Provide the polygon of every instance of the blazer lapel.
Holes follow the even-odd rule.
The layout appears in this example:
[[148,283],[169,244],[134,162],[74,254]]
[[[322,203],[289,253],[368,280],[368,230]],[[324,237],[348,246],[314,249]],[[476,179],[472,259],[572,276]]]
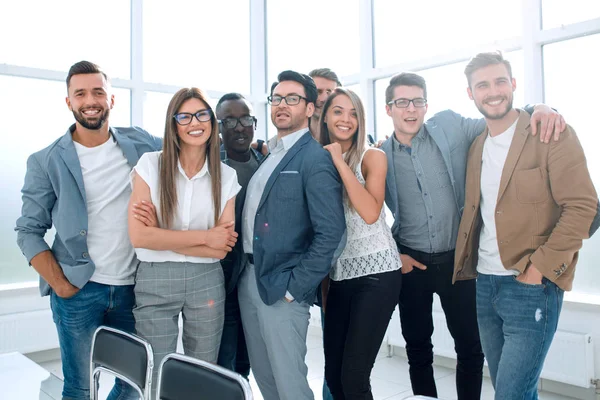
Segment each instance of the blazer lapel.
[[[258,210],[260,209],[266,200],[267,197],[275,182],[278,178],[281,172],[300,150],[309,140],[313,140],[310,132],[307,132],[290,148],[286,154],[280,162],[276,167],[270,176],[267,182],[257,209]],[[263,163],[270,154],[263,160]]]
[[81,167],[79,160],[72,138],[71,129],[69,129],[59,142],[61,149],[59,153],[67,168],[74,178],[84,201],[86,203],[86,198]]
[[529,134],[527,130],[530,124],[529,118],[521,110],[514,135],[504,166],[502,173],[498,195],[498,200],[501,198],[508,185],[521,154]]
[[139,160],[139,157],[136,149],[132,141],[128,140],[124,135],[120,134],[116,128],[111,127],[110,130],[126,158],[130,166],[133,167],[136,165]]

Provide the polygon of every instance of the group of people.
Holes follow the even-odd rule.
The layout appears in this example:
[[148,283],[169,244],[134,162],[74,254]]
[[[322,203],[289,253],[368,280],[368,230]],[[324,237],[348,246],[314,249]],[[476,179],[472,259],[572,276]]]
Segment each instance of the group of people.
[[[500,53],[480,53],[471,60],[465,70],[469,95],[485,118],[476,121],[447,110],[425,121],[428,104],[425,79],[411,72],[393,76],[386,90],[386,112],[393,120],[394,133],[378,147],[368,145],[364,109],[360,96],[343,86],[334,72],[323,67],[306,74],[284,70],[270,89],[271,120],[278,133],[267,144],[253,143],[257,120],[248,101],[239,93],[224,94],[213,111],[203,90],[188,87],[177,92],[169,102],[162,141],[139,128],[114,128],[107,123],[114,101],[108,77],[97,65],[84,61],[72,65],[67,77],[67,104],[76,120],[63,137],[28,158],[23,194],[22,216],[17,220],[18,243],[30,264],[40,273],[41,295],[49,295],[60,343],[64,377],[63,399],[89,399],[89,357],[92,334],[100,324],[139,334],[151,343],[157,367],[165,354],[176,351],[179,315],[184,319],[182,337],[185,354],[224,366],[247,377],[251,369],[264,399],[314,399],[307,380],[306,343],[311,304],[321,305],[325,361],[324,399],[372,399],[370,375],[393,311],[398,304],[413,393],[437,398],[433,369],[433,293],[438,293],[457,352],[456,385],[459,399],[480,399],[485,354],[497,399],[537,399],[537,381],[558,322],[564,290],[570,290],[581,242],[593,234],[599,223],[599,203],[578,138],[557,112],[544,105],[514,109],[512,102],[516,83],[509,64]],[[135,392],[118,378],[108,399],[135,399]],[[57,233],[51,249],[44,240],[44,233],[54,224]],[[385,220],[384,201],[393,214],[391,230]]]

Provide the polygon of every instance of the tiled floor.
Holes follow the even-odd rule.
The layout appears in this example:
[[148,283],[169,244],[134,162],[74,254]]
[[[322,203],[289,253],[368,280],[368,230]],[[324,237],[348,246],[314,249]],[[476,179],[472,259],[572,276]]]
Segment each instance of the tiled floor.
[[[386,354],[380,353],[372,373],[371,381],[374,398],[378,400],[400,400],[412,395],[409,378],[407,360],[401,356],[387,357]],[[323,350],[321,336],[314,334],[309,334],[307,341],[308,352],[306,358],[306,362],[308,366],[308,377],[309,383],[315,395],[315,400],[322,400],[322,385],[324,362]],[[435,375],[439,398],[449,400],[457,398],[455,384],[455,373],[453,369],[441,367],[435,367]],[[45,368],[56,375],[62,378],[61,361],[54,361],[40,364]],[[484,378],[482,400],[492,400],[494,392],[489,378]],[[105,376],[101,377],[100,398],[105,399],[111,387],[111,379]],[[557,395],[541,391],[539,396],[540,400],[571,400],[572,398]],[[262,399],[255,381],[251,376],[251,386],[256,400]]]

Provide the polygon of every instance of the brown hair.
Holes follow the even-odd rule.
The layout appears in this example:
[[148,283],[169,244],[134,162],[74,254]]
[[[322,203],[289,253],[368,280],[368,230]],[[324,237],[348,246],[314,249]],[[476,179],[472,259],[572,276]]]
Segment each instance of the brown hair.
[[100,73],[104,78],[106,82],[110,82],[110,81],[107,75],[98,65],[88,61],[81,61],[72,65],[69,70],[66,78],[67,90],[70,86],[70,83],[72,76],[82,74],[93,74]]
[[385,101],[387,106],[393,99],[394,93],[395,88],[399,86],[415,86],[423,89],[423,97],[427,100],[427,91],[425,79],[421,76],[417,74],[409,72],[403,72],[392,77],[388,86],[385,93],[386,99]]
[[221,173],[220,146],[218,132],[218,124],[214,113],[208,101],[208,97],[202,90],[193,87],[180,89],[172,98],[167,109],[162,153],[160,158],[159,175],[159,193],[162,224],[169,229],[176,212],[177,196],[175,181],[178,173],[178,163],[180,148],[180,141],[177,131],[177,124],[174,117],[185,101],[194,98],[201,100],[211,113],[211,133],[206,145],[206,153],[209,173],[211,178],[211,188],[214,212],[214,222],[216,226],[220,217],[221,203]]
[[[365,117],[365,113],[363,104],[360,98],[356,93],[349,89],[337,87],[327,99],[323,107],[323,111],[320,118],[319,125],[319,141],[324,146],[332,143],[325,119],[327,112],[336,96],[345,95],[350,99],[356,112],[358,125],[357,130],[352,139],[352,145],[345,155],[344,160],[354,173],[367,146],[366,140]],[[344,190],[344,198],[349,206],[351,207],[346,190]]]
[[479,69],[492,65],[502,64],[506,66],[508,73],[510,78],[512,78],[512,69],[509,61],[504,58],[500,50],[493,52],[486,52],[480,53],[474,56],[469,62],[465,68],[464,72],[467,78],[469,87],[471,86],[471,77],[474,72]]

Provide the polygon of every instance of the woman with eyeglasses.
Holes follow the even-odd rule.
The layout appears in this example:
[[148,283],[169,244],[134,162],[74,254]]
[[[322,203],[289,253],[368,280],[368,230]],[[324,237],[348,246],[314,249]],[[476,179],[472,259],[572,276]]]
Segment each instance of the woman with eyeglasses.
[[324,331],[325,377],[334,399],[373,399],[370,386],[370,374],[400,292],[402,275],[398,251],[390,229],[385,221],[384,202],[387,159],[383,151],[368,146],[366,140],[364,109],[360,98],[350,90],[337,87],[324,104],[320,122],[320,142],[330,153],[344,185],[344,208],[347,227],[347,241],[344,249],[330,273],[330,283],[326,302]]
[[[178,91],[170,101],[167,111],[162,151],[143,154],[132,174],[132,193],[128,212],[129,235],[140,262],[137,273],[135,287],[136,305],[133,311],[136,321],[136,331],[151,343],[154,352],[155,378],[162,358],[167,354],[176,351],[179,313],[183,318],[183,346],[186,355],[216,363],[224,319],[225,290],[223,272],[219,261],[234,247],[238,235],[234,230],[234,211],[235,197],[240,189],[235,171],[220,162],[218,123],[204,92],[196,88],[186,88]],[[142,205],[152,208],[151,212],[139,212]]]

